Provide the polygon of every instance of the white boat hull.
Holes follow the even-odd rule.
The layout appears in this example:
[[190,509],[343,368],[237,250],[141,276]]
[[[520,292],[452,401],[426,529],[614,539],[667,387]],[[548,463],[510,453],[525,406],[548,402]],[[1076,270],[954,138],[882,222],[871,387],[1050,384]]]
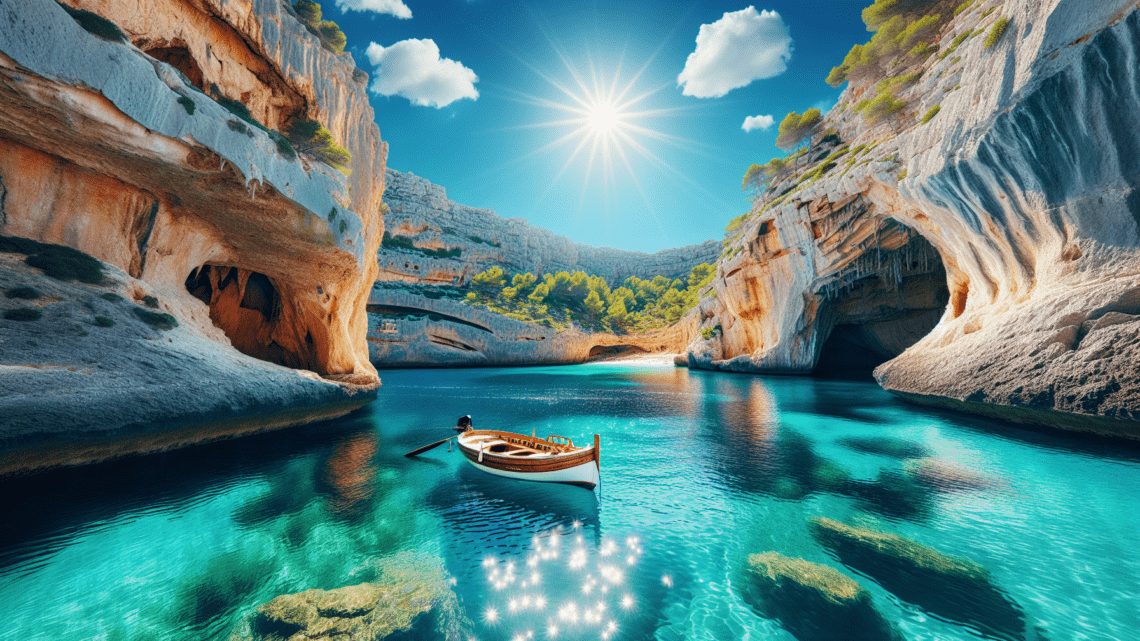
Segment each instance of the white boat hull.
[[475,461],[467,459],[471,465],[482,471],[499,476],[521,480],[543,482],[566,483],[584,486],[592,489],[598,484],[600,476],[597,464],[592,460],[573,467],[545,472],[519,472],[497,469],[481,465]]

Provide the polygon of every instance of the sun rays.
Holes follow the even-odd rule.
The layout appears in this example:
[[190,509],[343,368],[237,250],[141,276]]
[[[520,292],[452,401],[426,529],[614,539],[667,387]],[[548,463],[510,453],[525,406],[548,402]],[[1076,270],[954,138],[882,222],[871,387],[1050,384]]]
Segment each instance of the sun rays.
[[528,59],[513,53],[514,58],[543,80],[551,90],[544,96],[506,88],[508,99],[548,112],[551,117],[512,126],[508,130],[541,130],[550,132],[549,140],[514,159],[511,163],[551,158],[558,170],[550,172],[550,180],[536,200],[536,207],[570,172],[581,176],[578,211],[581,215],[590,190],[599,191],[607,220],[612,206],[627,192],[635,193],[657,229],[664,231],[642,178],[656,180],[662,172],[673,181],[685,183],[702,192],[707,191],[657,153],[661,143],[714,159],[706,144],[666,133],[667,118],[692,110],[697,106],[663,107],[651,104],[658,93],[674,87],[673,81],[645,88],[647,71],[660,49],[655,50],[642,65],[630,74],[625,68],[625,53],[618,57],[612,71],[601,70],[591,54],[576,62],[562,47],[540,28],[562,68],[552,71],[542,69]]

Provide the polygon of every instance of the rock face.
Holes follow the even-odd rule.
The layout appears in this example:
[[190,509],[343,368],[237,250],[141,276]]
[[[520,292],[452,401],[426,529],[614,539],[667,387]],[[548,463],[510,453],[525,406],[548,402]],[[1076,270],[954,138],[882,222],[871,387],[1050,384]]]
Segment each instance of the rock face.
[[605,278],[614,287],[630,275],[645,279],[661,274],[671,278],[685,276],[698,264],[715,262],[720,251],[720,244],[714,240],[677,249],[667,249],[654,254],[593,247],[575,243],[546,229],[534,227],[521,218],[502,219],[491,210],[467,207],[448,200],[445,189],[422,178],[387,169],[384,200],[389,210],[385,217],[388,233],[407,238],[419,249],[460,249],[458,258],[434,258],[414,251],[383,249],[379,252],[380,280],[430,284],[466,285],[472,276],[496,264],[509,272],[530,272],[536,274],[578,270]]
[[946,555],[901,536],[852,527],[830,519],[815,517],[809,523],[810,532],[821,544],[833,550],[844,564],[871,577],[900,598],[917,605],[942,618],[965,624],[980,630],[988,638],[1023,639],[1026,627],[1023,612],[992,581],[989,572],[980,565],[963,558]]
[[368,336],[371,358],[378,367],[427,367],[545,365],[580,363],[591,359],[652,353],[676,353],[691,341],[696,332],[696,319],[692,314],[670,327],[650,334],[621,336],[612,334],[584,332],[572,328],[558,333],[553,329],[517,320],[454,300],[429,298],[414,292],[377,288],[373,290],[368,309],[372,324]]
[[[1039,424],[1140,438],[1140,294],[1134,275],[1140,267],[1140,133],[1127,125],[1140,110],[1140,74],[1132,62],[1140,52],[1140,11],[1129,1],[1015,0],[982,2],[948,22],[937,41],[944,52],[958,39],[956,57],[929,57],[916,84],[899,95],[909,103],[901,117],[870,127],[849,105],[874,95],[869,87],[849,88],[826,121],[849,146],[850,159],[766,209],[758,206],[718,266],[714,297],[701,301],[702,326],[723,328],[716,341],[695,340],[689,349],[690,366],[746,371],[803,373],[813,370],[844,305],[852,305],[855,290],[874,279],[898,293],[890,322],[901,323],[883,333],[899,337],[890,348],[898,355],[875,370],[880,385],[908,399]],[[977,34],[987,34],[999,17],[1011,19],[1006,33],[989,49]],[[929,277],[941,261],[946,288],[931,291]],[[941,111],[925,124],[919,120],[937,104]],[[925,244],[938,252],[933,261]]]
[[804,641],[840,639],[879,640],[896,640],[902,638],[875,608],[871,594],[854,580],[827,566],[796,558],[787,557],[774,552],[749,555],[746,576],[745,598],[763,615],[777,620],[798,639]]
[[[180,325],[162,340],[141,334],[110,346],[102,357],[54,338],[30,339],[32,324],[6,323],[0,361],[10,366],[0,384],[16,392],[0,400],[2,448],[14,451],[47,438],[151,436],[155,420],[183,433],[140,450],[162,449],[196,440],[310,421],[343,413],[373,398],[378,381],[366,349],[368,291],[376,276],[375,254],[384,228],[380,210],[386,150],[350,58],[326,52],[282,3],[272,0],[188,3],[177,0],[100,2],[73,0],[70,5],[97,13],[117,24],[128,41],[104,40],[85,31],[53,0],[29,0],[0,6],[0,234],[71,246],[106,263],[110,276],[97,287],[62,287],[58,299],[41,304],[47,317],[101,310],[86,300],[103,291],[136,300],[153,295]],[[306,157],[286,159],[272,138],[202,93],[204,88],[246,105],[257,120],[273,129],[301,116],[321,120],[353,155],[351,178]],[[200,400],[190,413],[89,412],[72,415],[50,411],[52,395],[146,408],[162,393],[178,399],[183,389]],[[192,343],[202,366],[130,386],[150,366],[185,359]],[[105,447],[99,455],[67,455],[83,449],[72,442],[54,462],[82,462],[131,450]],[[5,275],[9,282],[52,288],[34,269]],[[97,372],[85,377],[63,374],[46,366]],[[212,380],[219,387],[211,395],[192,391]],[[134,340],[149,340],[149,355],[139,356]],[[7,458],[36,467],[34,457],[13,454]],[[30,352],[13,349],[23,340],[42,346]],[[2,254],[7,265],[20,263],[19,254]],[[108,382],[121,372],[123,389]],[[171,408],[187,409],[186,403],[173,399]]]

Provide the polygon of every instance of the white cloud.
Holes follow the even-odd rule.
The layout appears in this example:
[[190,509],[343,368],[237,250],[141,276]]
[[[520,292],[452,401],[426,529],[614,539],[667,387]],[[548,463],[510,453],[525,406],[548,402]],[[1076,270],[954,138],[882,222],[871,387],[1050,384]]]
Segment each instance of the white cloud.
[[700,27],[694,52],[688,56],[684,69],[678,76],[678,85],[684,85],[683,94],[700,98],[720,97],[734,89],[746,86],[755,80],[773,77],[785,71],[792,52],[792,40],[785,24],[779,14],[774,11],[757,12],[753,6],[743,10],[724,14],[720,20]]
[[751,131],[755,129],[766,130],[770,128],[774,123],[774,119],[772,115],[758,115],[756,116],[750,116],[746,117],[742,125],[742,129],[747,132]]
[[336,6],[341,9],[342,13],[350,11],[364,12],[369,11],[384,14],[389,14],[401,19],[408,19],[412,18],[412,11],[400,0],[336,0]]
[[441,108],[457,100],[464,98],[477,99],[479,95],[473,84],[479,81],[477,75],[457,61],[440,57],[440,50],[432,39],[407,39],[386,47],[373,42],[367,47],[366,56],[375,68],[374,79],[369,87],[372,92],[385,96],[398,95],[408,99],[415,105]]

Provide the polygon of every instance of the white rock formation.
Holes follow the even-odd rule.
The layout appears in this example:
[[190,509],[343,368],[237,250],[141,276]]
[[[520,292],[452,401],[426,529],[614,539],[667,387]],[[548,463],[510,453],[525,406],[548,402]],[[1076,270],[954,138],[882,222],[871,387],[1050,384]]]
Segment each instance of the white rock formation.
[[[383,232],[381,205],[386,150],[350,56],[326,52],[280,1],[264,0],[185,2],[178,0],[69,0],[70,5],[95,12],[119,25],[127,42],[104,40],[85,31],[53,0],[0,2],[0,234],[75,247],[104,262],[107,278],[95,286],[59,283],[26,266],[20,253],[5,253],[4,288],[26,284],[54,294],[29,303],[43,312],[40,322],[2,321],[0,388],[0,473],[90,461],[344,415],[374,398],[379,381],[368,357],[366,304],[377,270],[374,256]],[[351,178],[311,158],[286,159],[267,133],[247,123],[201,92],[212,85],[223,95],[248,105],[256,119],[276,129],[300,116],[321,120],[353,155]],[[181,326],[160,335],[140,332],[131,314],[117,318],[98,295],[118,292],[131,306],[151,295]],[[96,311],[117,322],[93,332]],[[4,311],[25,303],[2,298]]]
[[[809,371],[831,327],[830,296],[856,272],[892,281],[905,274],[855,267],[883,243],[876,241],[888,218],[907,226],[935,247],[945,267],[949,299],[941,319],[929,334],[875,372],[881,385],[905,398],[1039,424],[1140,438],[1140,294],[1135,275],[1140,269],[1140,134],[1132,124],[1140,110],[1140,12],[1132,1],[988,0],[954,18],[940,36],[943,51],[960,34],[975,30],[948,59],[931,58],[918,85],[901,95],[911,103],[900,119],[871,128],[849,109],[867,88],[849,88],[827,119],[849,145],[877,144],[849,168],[845,159],[819,181],[791,194],[785,204],[748,222],[719,265],[714,297],[701,302],[704,327],[722,326],[722,335],[713,341],[695,340],[689,349],[693,366],[758,371]],[[1011,20],[1006,34],[989,50],[982,44],[993,23],[1003,16]],[[939,103],[942,110],[925,125],[918,120]],[[863,205],[852,210],[855,195]]]

